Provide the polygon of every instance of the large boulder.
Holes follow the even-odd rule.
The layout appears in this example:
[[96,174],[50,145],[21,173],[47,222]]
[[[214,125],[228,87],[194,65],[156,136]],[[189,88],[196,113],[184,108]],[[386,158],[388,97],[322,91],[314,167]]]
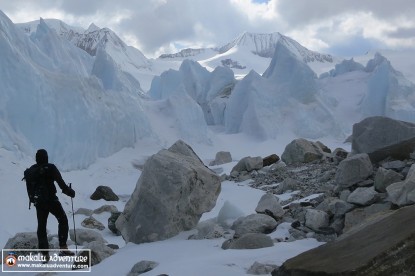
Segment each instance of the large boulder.
[[271,238],[268,236],[264,234],[260,233],[247,233],[236,239],[225,241],[223,245],[222,244],[222,249],[257,249],[261,248],[272,247],[274,244]]
[[261,198],[255,210],[258,213],[265,214],[269,215],[274,218],[279,218],[283,217],[284,213],[285,213],[280,203],[279,204],[279,199],[274,195],[270,193],[265,193]]
[[386,188],[390,185],[394,183],[399,182],[404,178],[402,174],[396,172],[390,169],[386,169],[382,167],[379,167],[374,179],[374,186],[377,191],[382,193],[386,192]]
[[337,184],[342,188],[347,188],[366,179],[373,174],[373,167],[368,155],[366,154],[356,154],[340,162],[340,163],[336,172],[335,179]]
[[310,228],[316,231],[318,231],[321,227],[325,227],[329,226],[329,215],[325,212],[320,210],[312,209],[307,209],[305,215],[305,225]]
[[337,240],[305,252],[284,262],[280,268],[272,272],[272,276],[279,276],[294,275],[298,276],[315,275],[354,275],[358,276],[369,275],[415,275],[415,206],[410,206],[398,210],[371,223],[351,234]]
[[250,172],[254,170],[258,170],[262,168],[263,168],[263,161],[262,157],[258,156],[259,157],[252,157],[248,156],[243,158],[233,167],[231,171],[231,175],[233,175],[237,174],[241,172]]
[[376,202],[379,198],[379,194],[375,191],[374,187],[367,187],[369,188],[364,187],[360,187],[356,189],[348,196],[347,202],[358,205],[363,206],[367,206],[372,204]]
[[307,140],[302,138],[296,139],[286,146],[281,158],[286,164],[303,163],[308,163],[316,160],[320,160],[324,155],[323,151],[318,144]]
[[270,233],[275,230],[278,224],[276,220],[268,215],[260,214],[252,214],[245,217],[241,217],[234,222],[231,229],[235,230],[234,238],[237,238],[247,233],[262,233],[266,234]]
[[113,191],[110,187],[106,186],[98,186],[95,191],[90,197],[90,199],[94,200],[98,200],[103,199],[107,201],[118,201],[119,199],[119,198]]
[[395,204],[401,206],[407,205],[415,203],[415,163],[410,169],[405,180],[400,182],[394,183],[386,187],[387,194],[390,201]]
[[148,159],[145,164],[135,189],[123,212],[116,222],[116,228],[120,230],[123,237],[127,242],[142,243],[166,239],[178,234],[182,231],[189,230],[195,227],[203,213],[210,211],[215,205],[220,191],[221,183],[219,177],[212,171],[206,167],[190,146],[179,140],[167,150],[162,150]]
[[220,165],[232,162],[232,160],[231,153],[226,151],[221,151],[217,152],[214,160],[213,161],[209,163],[209,167],[210,166]]
[[16,234],[11,238],[9,238],[5,246],[3,247],[6,249],[37,249],[38,247],[38,241],[36,232],[21,232]]
[[378,162],[388,157],[392,157],[401,160],[409,158],[411,153],[415,150],[415,124],[384,117],[377,116],[367,118],[358,123],[353,126],[352,143],[352,151],[356,153],[367,153],[372,161],[373,162]]

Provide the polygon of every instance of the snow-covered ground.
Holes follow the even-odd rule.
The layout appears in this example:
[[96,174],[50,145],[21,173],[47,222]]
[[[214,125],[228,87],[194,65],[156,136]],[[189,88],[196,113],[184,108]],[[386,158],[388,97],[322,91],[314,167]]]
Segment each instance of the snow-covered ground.
[[[224,250],[220,248],[225,239],[203,240],[191,240],[187,239],[195,230],[182,233],[168,240],[138,245],[124,242],[122,237],[113,235],[107,228],[100,232],[107,241],[121,246],[117,253],[92,268],[91,275],[125,275],[135,263],[141,260],[149,260],[161,263],[154,270],[144,275],[158,275],[164,273],[172,276],[177,275],[244,275],[246,271],[255,261],[270,264],[281,265],[285,260],[321,244],[313,239],[276,243],[273,247],[253,250]],[[141,173],[132,165],[143,163],[150,156],[163,147],[152,141],[139,141],[134,148],[126,148],[107,158],[100,159],[85,170],[61,172],[65,181],[72,184],[77,194],[73,201],[75,211],[81,207],[95,209],[106,204],[113,204],[121,211],[133,190]],[[5,245],[7,240],[19,232],[35,232],[37,225],[35,209],[28,210],[28,202],[25,185],[21,180],[24,169],[34,163],[34,159],[0,148],[0,181],[4,187],[0,197],[4,211],[0,213],[0,244]],[[259,142],[242,134],[231,135],[216,133],[213,145],[209,146],[201,144],[192,145],[195,151],[207,165],[214,157],[216,152],[222,150],[230,151],[234,161],[221,166],[225,173],[229,173],[238,160],[246,156],[263,156],[275,153],[281,155],[285,146],[292,138]],[[203,215],[200,221],[216,217],[226,200],[246,215],[254,213],[257,204],[264,191],[249,188],[248,182],[238,183],[224,181],[215,207],[210,212]],[[89,198],[98,185],[109,185],[120,198],[119,202],[94,201]],[[70,198],[58,192],[59,197],[67,213],[71,230],[73,227]],[[273,238],[285,238],[288,234],[289,224],[285,223],[280,225],[274,233],[269,235]],[[54,217],[50,216],[48,222],[49,234],[57,234],[57,223]],[[340,146],[348,150],[348,146],[338,141],[322,140],[332,148]],[[105,212],[94,217],[106,226],[110,214]],[[87,217],[83,215],[75,215],[76,228],[82,228],[81,221]],[[69,248],[76,248],[73,244]]]

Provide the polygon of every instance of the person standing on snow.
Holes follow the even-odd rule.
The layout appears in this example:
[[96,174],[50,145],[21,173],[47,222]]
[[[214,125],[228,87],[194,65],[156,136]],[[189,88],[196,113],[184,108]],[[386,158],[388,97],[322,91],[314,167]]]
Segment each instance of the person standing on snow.
[[[57,191],[54,182],[56,181],[64,194],[65,194],[72,198],[75,198],[75,191],[66,184],[57,168],[54,164],[48,163],[48,152],[44,149],[39,149],[36,154],[36,163],[24,172],[26,181],[30,202],[35,204],[38,224],[37,230],[38,244],[38,249],[49,249],[46,227],[49,214],[50,213],[55,216],[58,221],[58,236],[61,255],[74,255],[74,253],[68,250],[67,242],[69,229],[68,220],[64,210],[56,195]],[[43,253],[49,260],[49,254],[44,252]]]

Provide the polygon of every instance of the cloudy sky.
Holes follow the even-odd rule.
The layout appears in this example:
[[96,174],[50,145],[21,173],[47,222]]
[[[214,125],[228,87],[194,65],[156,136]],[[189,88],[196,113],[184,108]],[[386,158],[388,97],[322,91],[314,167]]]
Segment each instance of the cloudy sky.
[[262,33],[280,32],[293,38],[309,49],[337,55],[348,56],[363,54],[369,50],[391,48],[396,49],[415,48],[415,1],[411,0],[208,0],[6,0],[0,0],[0,8],[14,23],[27,22],[41,18],[58,18],[69,24],[86,28],[93,22],[100,27],[108,27],[115,31],[127,44],[137,47],[148,57],[155,57],[162,53],[170,53],[188,47],[200,47],[221,46],[235,38],[244,31]]

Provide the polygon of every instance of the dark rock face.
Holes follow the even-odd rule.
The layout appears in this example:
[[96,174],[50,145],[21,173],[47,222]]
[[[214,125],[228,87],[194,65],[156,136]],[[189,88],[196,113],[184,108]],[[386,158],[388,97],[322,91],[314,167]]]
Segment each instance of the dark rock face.
[[272,154],[264,158],[263,159],[263,164],[264,168],[265,166],[269,166],[273,164],[278,162],[280,159],[280,157],[279,156],[275,154]]
[[286,261],[279,269],[272,272],[272,276],[277,276],[294,275],[298,276],[323,275],[415,275],[415,206],[410,206],[400,209],[371,222],[347,235],[331,243],[325,244],[317,248],[308,251]]
[[107,201],[118,201],[119,199],[119,197],[114,193],[110,187],[106,186],[98,186],[96,190],[90,197],[93,200],[98,200],[103,199]]
[[395,159],[402,160],[409,158],[411,153],[415,150],[415,124],[396,120],[390,118],[377,116],[378,117],[370,117],[363,120],[353,126],[352,151],[356,153],[367,153],[369,156],[372,162],[378,162],[388,157],[391,157]]

